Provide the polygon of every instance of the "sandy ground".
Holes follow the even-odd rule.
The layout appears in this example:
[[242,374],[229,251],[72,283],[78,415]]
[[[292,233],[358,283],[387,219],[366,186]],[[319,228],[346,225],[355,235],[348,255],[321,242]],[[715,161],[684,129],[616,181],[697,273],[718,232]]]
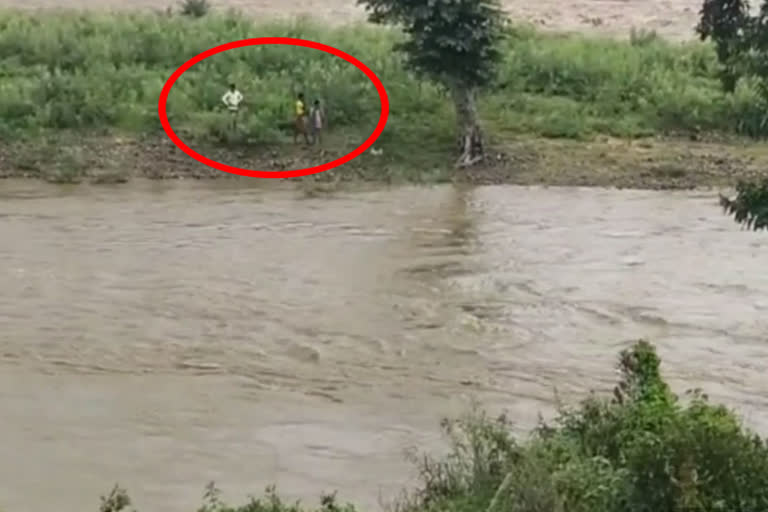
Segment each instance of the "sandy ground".
[[[693,29],[702,0],[539,0],[535,2],[524,0],[501,0],[513,18],[534,23],[546,29],[573,31],[588,31],[620,37],[626,36],[632,28],[651,30],[671,39],[687,39],[694,36]],[[356,6],[355,0],[213,0],[213,5],[220,8],[236,8],[260,17],[291,16],[307,14],[341,22],[360,19],[364,12]],[[59,0],[0,0],[2,7],[38,8],[123,9],[127,7],[145,9],[161,9],[178,4],[173,1],[149,0]]]

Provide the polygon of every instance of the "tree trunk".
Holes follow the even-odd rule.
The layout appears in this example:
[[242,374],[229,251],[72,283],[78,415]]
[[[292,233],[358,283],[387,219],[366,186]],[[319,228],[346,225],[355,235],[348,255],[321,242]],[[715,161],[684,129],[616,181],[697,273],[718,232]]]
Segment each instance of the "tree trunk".
[[471,166],[485,159],[484,138],[479,124],[475,101],[475,91],[471,88],[460,85],[454,85],[451,90],[456,110],[458,132],[457,143],[460,155],[456,165],[462,167]]

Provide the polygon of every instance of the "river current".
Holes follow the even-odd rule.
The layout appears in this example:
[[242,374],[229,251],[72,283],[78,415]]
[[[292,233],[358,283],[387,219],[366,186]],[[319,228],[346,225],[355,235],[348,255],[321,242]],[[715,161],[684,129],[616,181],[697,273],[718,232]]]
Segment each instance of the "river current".
[[97,510],[99,497],[118,482],[129,490],[139,510],[195,511],[206,483],[215,479],[230,501],[240,502],[273,482],[287,497],[316,502],[321,492],[338,489],[341,497],[375,510],[409,481],[413,473],[402,452],[410,448],[441,450],[439,419],[464,412],[475,399],[493,412],[506,410],[521,432],[552,413],[556,395],[569,402],[592,390],[608,391],[615,382],[617,352],[642,336],[657,344],[666,374],[676,391],[697,387],[738,410],[751,427],[768,432],[768,380],[765,375],[768,286],[766,235],[743,231],[717,207],[716,194],[561,188],[482,187],[465,189],[448,186],[348,190],[310,199],[293,189],[252,180],[256,183],[137,183],[112,187],[62,187],[22,181],[0,182],[0,506],[8,511]]

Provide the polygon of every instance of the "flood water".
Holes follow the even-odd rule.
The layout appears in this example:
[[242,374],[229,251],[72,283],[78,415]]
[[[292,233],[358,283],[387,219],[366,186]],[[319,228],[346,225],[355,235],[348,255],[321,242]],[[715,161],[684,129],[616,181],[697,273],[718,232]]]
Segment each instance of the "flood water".
[[765,375],[768,317],[767,235],[743,231],[717,207],[716,194],[498,187],[462,189],[449,186],[346,191],[327,197],[307,198],[296,191],[251,180],[255,183],[139,183],[114,187],[57,187],[32,182],[0,181],[0,507],[7,511],[98,510],[98,497],[116,482],[127,488],[141,511],[190,512],[198,507],[204,484],[214,479],[236,503],[273,482],[289,497],[315,501],[324,489],[373,509],[409,482],[410,468],[402,452],[413,445],[426,450],[440,449],[439,418],[460,413],[476,398],[495,413],[505,409],[522,431],[551,413],[555,391],[567,401],[614,385],[616,353],[637,338],[647,337],[658,345],[666,374],[677,391],[698,387],[739,410],[751,426],[768,433],[768,379]]

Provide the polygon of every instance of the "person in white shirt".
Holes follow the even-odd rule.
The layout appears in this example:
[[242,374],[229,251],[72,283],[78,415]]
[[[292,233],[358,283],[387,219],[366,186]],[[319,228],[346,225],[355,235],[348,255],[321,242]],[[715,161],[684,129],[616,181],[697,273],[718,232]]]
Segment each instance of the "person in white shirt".
[[229,89],[221,99],[231,114],[232,118],[231,124],[232,128],[236,128],[237,119],[240,105],[243,100],[243,95],[237,89],[234,83],[231,84]]

